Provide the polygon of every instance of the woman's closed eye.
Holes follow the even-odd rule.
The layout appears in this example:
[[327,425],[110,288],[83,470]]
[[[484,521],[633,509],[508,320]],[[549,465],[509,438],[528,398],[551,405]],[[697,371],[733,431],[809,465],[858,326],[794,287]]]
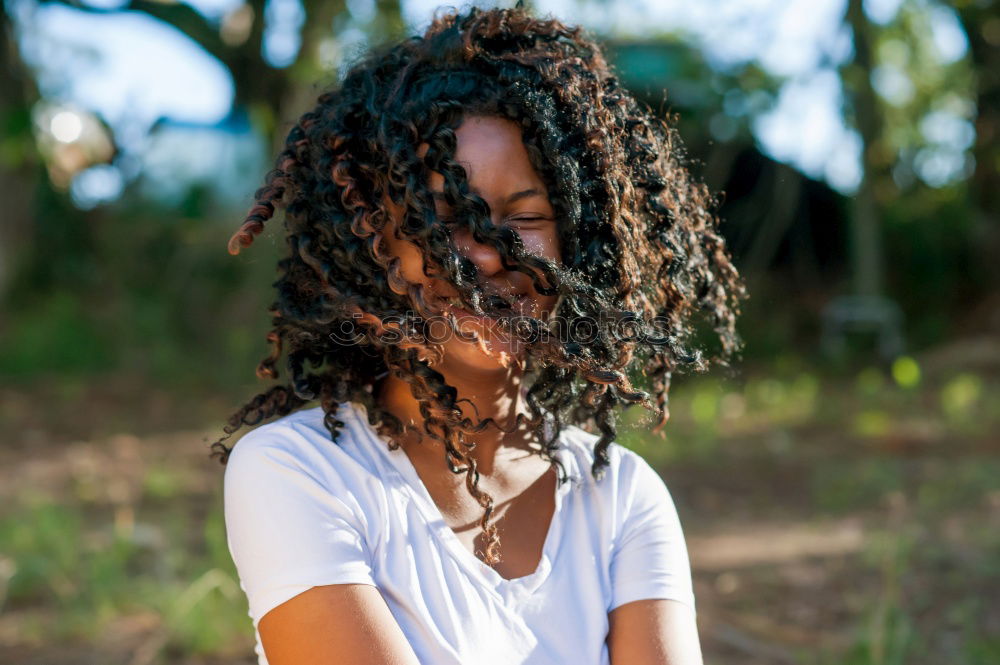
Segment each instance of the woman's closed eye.
[[[524,230],[526,231],[543,229],[554,221],[551,217],[542,216],[530,216],[511,218],[504,220],[500,225],[506,225],[516,230]],[[442,217],[437,219],[445,226],[452,230],[456,229],[461,221],[453,217]]]
[[532,215],[530,216],[523,216],[508,218],[505,222],[512,225],[531,225],[554,221],[551,217],[540,215]]

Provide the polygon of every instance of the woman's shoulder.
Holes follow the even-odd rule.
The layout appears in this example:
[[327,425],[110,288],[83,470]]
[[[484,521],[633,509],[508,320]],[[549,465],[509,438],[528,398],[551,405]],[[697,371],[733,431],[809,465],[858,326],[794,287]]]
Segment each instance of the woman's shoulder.
[[324,413],[321,406],[294,412],[258,426],[244,434],[233,447],[227,462],[227,467],[238,465],[248,458],[253,458],[270,455],[279,457],[302,458],[324,453],[328,445],[334,445],[331,436],[323,424]]
[[676,522],[672,496],[660,475],[644,457],[616,441],[609,445],[607,451],[608,463],[598,477],[594,477],[592,470],[599,435],[587,432],[579,427],[564,427],[562,454],[564,460],[568,459],[572,468],[571,478],[580,500],[575,504],[587,513],[589,522],[596,531],[603,533],[615,543],[623,542],[637,528],[651,520],[673,531],[680,528]]
[[244,435],[233,447],[228,460],[224,480],[226,485],[243,485],[258,486],[296,482],[314,485],[331,491],[349,491],[354,493],[377,484],[382,470],[374,446],[364,440],[363,433],[349,423],[349,405],[341,404],[335,416],[345,424],[339,428],[336,442],[325,425],[325,411],[320,407],[300,410],[259,426]]
[[608,464],[600,481],[594,479],[591,470],[596,457],[595,448],[600,437],[575,425],[564,425],[561,438],[562,448],[569,454],[577,473],[579,481],[585,484],[610,485],[616,487],[625,486],[639,479],[645,480],[650,473],[659,478],[657,474],[643,457],[617,441],[612,441],[607,450]]

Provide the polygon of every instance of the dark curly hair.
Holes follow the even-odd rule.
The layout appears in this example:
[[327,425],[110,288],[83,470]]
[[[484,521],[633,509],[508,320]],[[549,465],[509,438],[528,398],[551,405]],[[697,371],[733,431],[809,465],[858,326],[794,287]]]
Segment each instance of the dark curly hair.
[[[374,401],[376,384],[389,372],[408,383],[426,421],[422,435],[443,443],[450,471],[466,474],[466,487],[485,509],[481,523],[487,538],[486,563],[499,562],[492,498],[478,488],[479,475],[464,436],[496,423],[463,419],[456,392],[432,366],[435,351],[426,339],[426,318],[439,313],[433,293],[404,279],[381,243],[392,205],[404,211],[395,233],[418,246],[430,270],[456,287],[466,308],[507,321],[511,310],[483,295],[474,265],[456,251],[448,226],[437,217],[427,182],[430,171],[441,173],[454,215],[478,242],[493,245],[507,268],[530,275],[539,293],[559,296],[555,317],[570,331],[586,329],[586,334],[546,335],[546,321],[525,317],[518,330],[527,330],[525,386],[531,426],[542,446],[541,455],[553,463],[558,437],[565,423],[598,430],[592,473],[599,479],[609,460],[608,447],[616,437],[616,406],[640,403],[659,414],[654,432],[666,423],[670,375],[681,368],[704,371],[711,360],[725,365],[743,345],[734,327],[746,291],[719,232],[714,199],[686,170],[686,157],[675,130],[623,90],[596,43],[579,29],[550,18],[538,18],[520,8],[453,11],[436,17],[423,35],[369,53],[293,127],[247,218],[228,244],[232,255],[251,244],[278,207],[284,208],[289,254],[280,261],[269,354],[256,369],[260,379],[278,379],[277,363],[284,354],[287,377],[233,413],[213,451],[224,464],[231,449],[222,443],[241,427],[289,413],[318,398],[334,442],[343,423],[334,416],[339,402],[356,401],[366,406],[371,424],[393,442],[408,429]],[[457,126],[472,115],[505,117],[519,124],[530,159],[546,183],[558,221],[562,261],[557,264],[526,252],[516,231],[492,225],[487,204],[469,188],[464,169],[454,161]],[[721,343],[721,355],[709,358],[694,342],[698,319],[708,322]],[[349,327],[356,335],[349,345],[336,333]],[[546,412],[553,427],[542,427]]]

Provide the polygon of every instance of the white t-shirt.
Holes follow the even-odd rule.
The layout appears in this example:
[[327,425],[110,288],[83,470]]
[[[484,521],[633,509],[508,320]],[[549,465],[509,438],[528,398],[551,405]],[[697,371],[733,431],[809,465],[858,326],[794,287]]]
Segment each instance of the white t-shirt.
[[556,506],[537,571],[509,581],[471,554],[447,525],[402,448],[390,452],[387,443],[368,422],[364,405],[344,402],[336,414],[345,424],[336,445],[323,425],[321,407],[296,412],[250,431],[234,447],[224,475],[224,500],[228,545],[249,603],[260,665],[268,665],[256,625],[269,610],[314,586],[342,583],[363,583],[377,586],[422,665],[607,665],[608,612],[622,604],[641,599],[673,599],[695,609],[686,543],[672,499],[661,478],[640,456],[614,443],[610,448],[610,466],[600,483],[590,473],[596,436],[576,427],[563,428],[557,453],[571,479],[556,488]]

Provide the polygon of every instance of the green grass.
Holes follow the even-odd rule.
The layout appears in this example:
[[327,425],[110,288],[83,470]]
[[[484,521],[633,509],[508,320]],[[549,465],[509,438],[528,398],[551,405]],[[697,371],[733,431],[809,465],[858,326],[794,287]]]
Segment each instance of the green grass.
[[[0,548],[7,573],[0,608],[36,617],[21,627],[21,638],[27,643],[42,644],[49,641],[80,643],[93,641],[122,617],[148,615],[157,616],[152,641],[161,658],[171,653],[227,655],[246,653],[249,620],[244,596],[238,586],[236,573],[226,547],[219,495],[205,496],[208,512],[201,522],[182,503],[172,506],[162,498],[162,485],[154,485],[153,502],[139,500],[140,506],[98,507],[40,497],[26,497],[14,504],[0,521]],[[158,469],[151,477],[163,479],[166,472]]]

